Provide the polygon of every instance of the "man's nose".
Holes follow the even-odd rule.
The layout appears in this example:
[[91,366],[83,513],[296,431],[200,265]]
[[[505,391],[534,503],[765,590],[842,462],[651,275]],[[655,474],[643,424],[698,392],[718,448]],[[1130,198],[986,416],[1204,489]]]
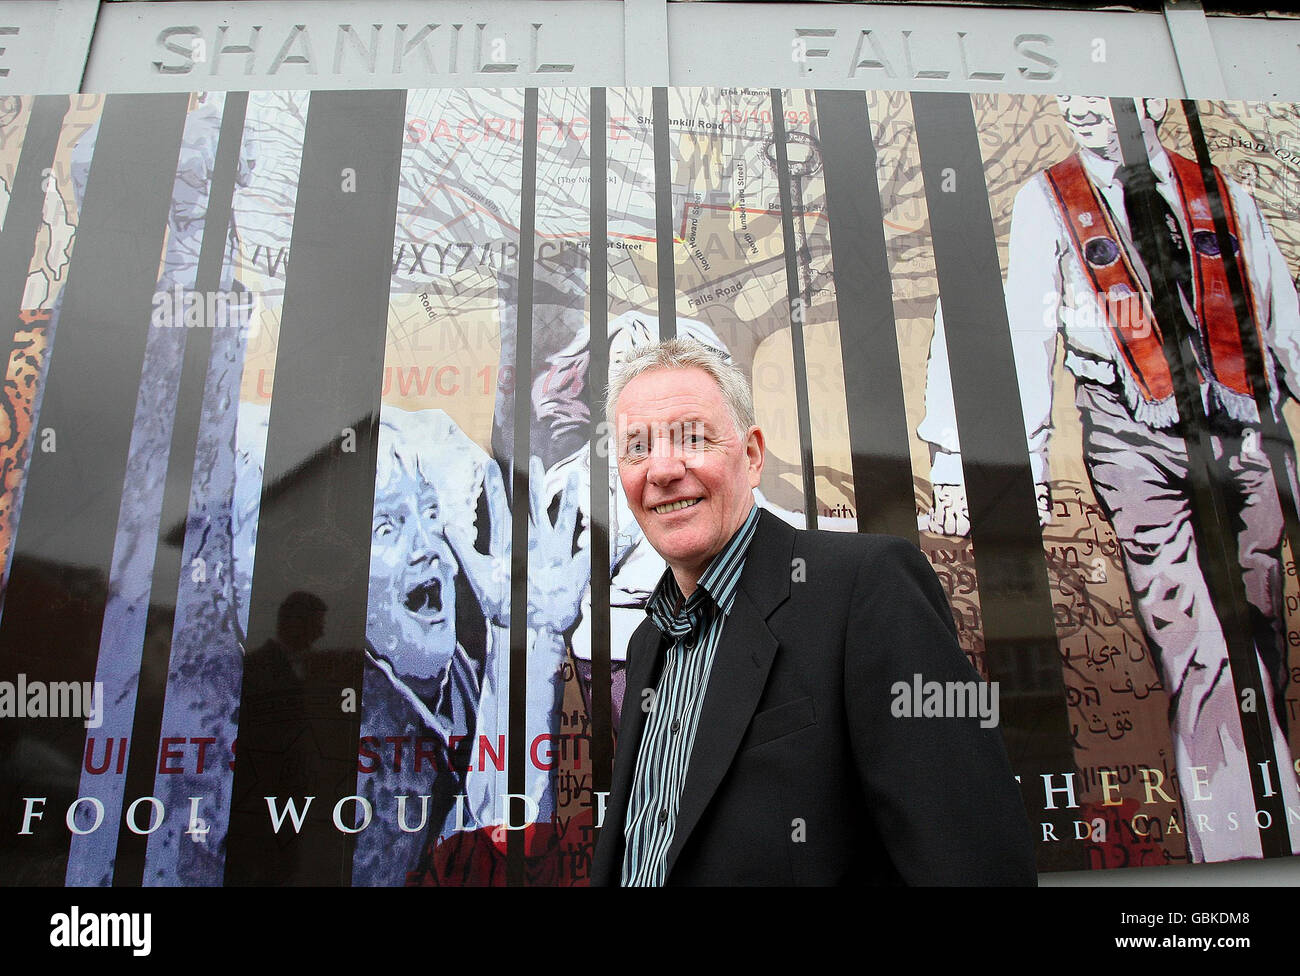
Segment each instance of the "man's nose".
[[653,452],[648,462],[647,479],[657,485],[664,485],[683,477],[685,472],[685,463],[679,446],[674,444],[668,439],[663,439]]
[[425,519],[419,519],[416,523],[411,544],[410,556],[409,561],[413,565],[423,562],[431,562],[444,557],[445,546],[437,525]]

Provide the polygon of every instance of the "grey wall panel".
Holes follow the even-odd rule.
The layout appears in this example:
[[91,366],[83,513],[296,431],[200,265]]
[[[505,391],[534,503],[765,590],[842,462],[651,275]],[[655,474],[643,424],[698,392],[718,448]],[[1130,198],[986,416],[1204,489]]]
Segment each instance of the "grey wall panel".
[[0,94],[72,93],[79,90],[87,52],[94,32],[99,4],[98,0],[6,0],[0,3]]
[[871,4],[686,4],[669,5],[670,60],[672,85],[737,84],[785,85],[800,87],[954,91],[997,91],[1183,95],[1183,88],[1164,16],[1152,13],[1037,10]]
[[1226,97],[1235,99],[1294,100],[1300,97],[1300,19],[1277,18],[1206,17],[1207,23],[1227,89]]
[[617,0],[571,0],[480,2],[378,0],[353,5],[312,0],[305,2],[230,2],[104,3],[84,82],[87,91],[286,89],[362,89],[524,85],[577,86],[623,83],[622,3]]
[[[1161,13],[876,4],[666,3],[661,0],[428,0],[382,0],[346,5],[319,0],[184,0],[162,3],[134,0],[0,0],[0,93],[420,87],[494,85],[748,84],[863,89],[1058,92],[1206,97],[1218,93],[1196,89],[1222,78],[1230,98],[1291,99],[1300,95],[1300,18],[1203,16],[1195,9],[1179,10],[1184,38],[1210,35],[1218,64],[1203,60],[1202,43],[1189,63],[1180,64],[1171,24]],[[637,25],[662,16],[666,5],[666,38]]]

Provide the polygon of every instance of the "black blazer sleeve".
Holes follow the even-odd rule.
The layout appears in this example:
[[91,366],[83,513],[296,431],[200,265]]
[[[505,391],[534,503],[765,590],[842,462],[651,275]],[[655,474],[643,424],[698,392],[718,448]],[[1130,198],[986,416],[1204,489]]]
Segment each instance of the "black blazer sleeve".
[[844,648],[844,694],[851,749],[869,810],[899,876],[907,884],[1036,884],[1032,839],[1022,799],[997,727],[982,728],[979,718],[898,716],[892,708],[898,683],[911,687],[917,674],[922,682],[977,681],[978,676],[959,648],[949,605],[932,568],[917,548],[904,540],[881,536],[857,567]]

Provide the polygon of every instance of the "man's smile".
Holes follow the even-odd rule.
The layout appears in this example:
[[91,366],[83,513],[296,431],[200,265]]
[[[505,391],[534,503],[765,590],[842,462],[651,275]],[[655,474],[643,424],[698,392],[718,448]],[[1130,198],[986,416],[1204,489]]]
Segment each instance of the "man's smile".
[[687,508],[693,506],[701,500],[700,498],[695,498],[691,499],[685,499],[652,507],[652,510],[657,514],[666,514]]

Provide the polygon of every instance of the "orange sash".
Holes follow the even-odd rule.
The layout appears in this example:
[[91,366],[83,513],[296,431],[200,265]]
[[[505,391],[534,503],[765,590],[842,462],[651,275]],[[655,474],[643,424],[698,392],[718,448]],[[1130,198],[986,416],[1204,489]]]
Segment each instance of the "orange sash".
[[[1087,274],[1119,354],[1117,365],[1131,398],[1134,393],[1148,409],[1139,411],[1162,427],[1176,416],[1172,403],[1173,383],[1150,299],[1106,203],[1089,178],[1077,154],[1047,169],[1046,177],[1069,232],[1071,244]],[[1256,419],[1252,386],[1243,355],[1239,328],[1199,165],[1171,151],[1175,187],[1191,232],[1190,250],[1195,287],[1195,313],[1209,358],[1207,365],[1215,400],[1238,420]],[[1226,184],[1216,168],[1218,186],[1243,283],[1249,281],[1240,250],[1238,225]],[[1247,306],[1252,323],[1257,322],[1250,288],[1245,287]],[[1198,369],[1198,380],[1206,381]]]

